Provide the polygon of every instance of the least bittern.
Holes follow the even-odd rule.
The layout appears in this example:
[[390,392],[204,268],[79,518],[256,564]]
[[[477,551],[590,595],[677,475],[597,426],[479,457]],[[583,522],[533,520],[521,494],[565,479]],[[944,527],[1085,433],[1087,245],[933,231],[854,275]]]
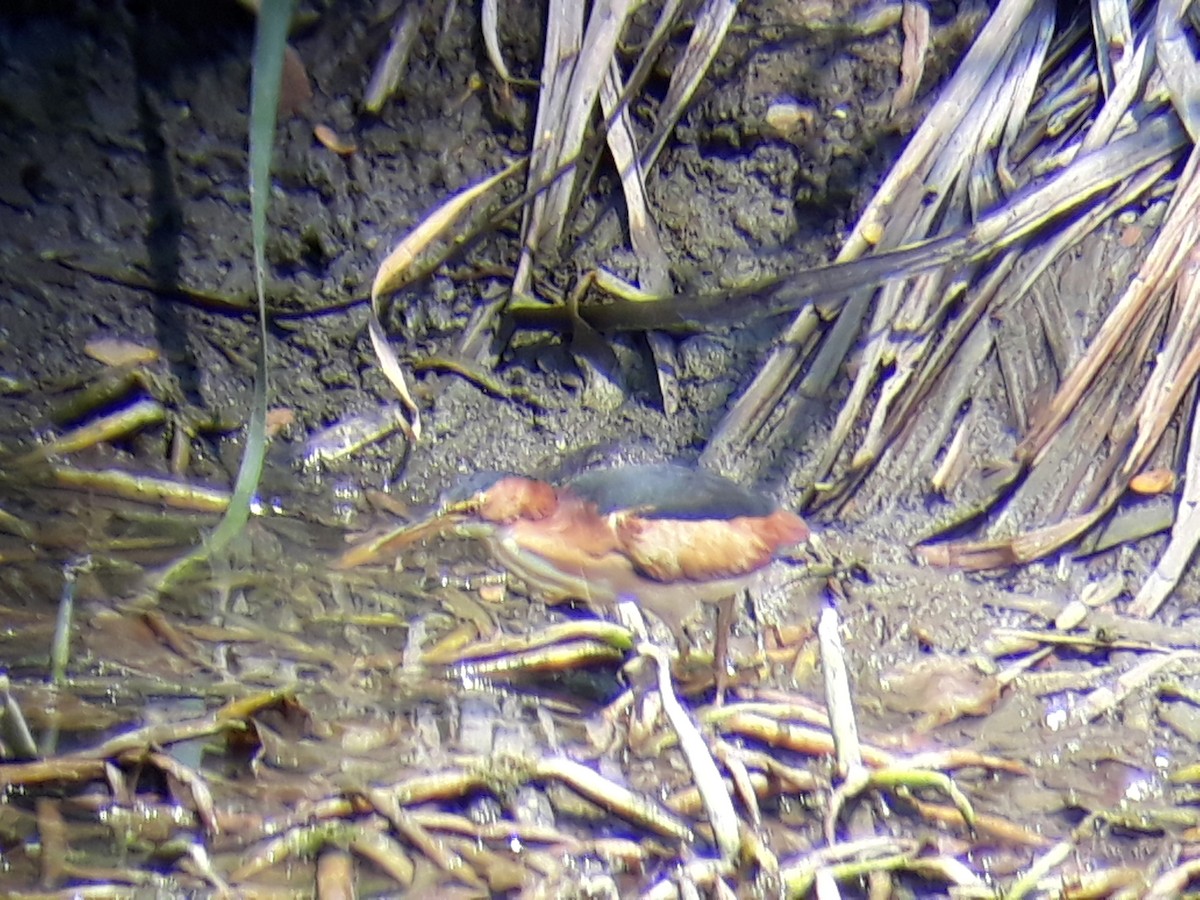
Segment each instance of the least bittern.
[[[497,560],[539,594],[552,601],[579,600],[602,612],[627,599],[661,619],[685,648],[683,624],[695,610],[697,601],[722,603],[726,618],[731,615],[733,597],[781,551],[806,541],[810,531],[801,517],[779,507],[769,498],[711,473],[675,465],[659,464],[589,471],[559,486],[524,476],[483,472],[464,481],[444,497],[438,520],[484,538]],[[356,547],[341,559],[344,566],[361,563],[368,554]],[[394,538],[371,545],[370,556],[397,545]]]

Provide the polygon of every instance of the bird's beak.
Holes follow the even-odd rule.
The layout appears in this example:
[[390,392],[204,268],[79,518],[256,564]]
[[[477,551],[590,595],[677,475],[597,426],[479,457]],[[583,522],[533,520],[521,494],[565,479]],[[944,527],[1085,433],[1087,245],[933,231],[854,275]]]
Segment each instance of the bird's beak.
[[465,517],[465,513],[449,514],[443,511],[438,511],[412,523],[407,523],[387,532],[356,543],[345,551],[331,566],[335,569],[342,570],[389,560],[405,549],[429,539],[458,531]]
[[448,534],[466,538],[486,538],[496,530],[495,524],[479,519],[478,515],[482,504],[480,496],[476,496],[441,507],[431,517],[440,523],[440,529],[434,533],[441,535]]

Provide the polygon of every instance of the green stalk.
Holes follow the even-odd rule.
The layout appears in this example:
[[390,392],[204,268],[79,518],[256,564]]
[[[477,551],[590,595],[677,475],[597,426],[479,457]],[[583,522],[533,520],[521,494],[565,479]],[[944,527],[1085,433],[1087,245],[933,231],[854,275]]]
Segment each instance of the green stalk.
[[245,447],[231,500],[220,522],[201,546],[166,570],[158,581],[155,592],[160,592],[192,567],[228,547],[241,532],[249,518],[262,471],[266,447],[266,418],[269,383],[267,364],[267,334],[265,292],[266,272],[265,249],[268,205],[270,192],[270,167],[280,93],[284,55],[294,0],[262,0],[258,16],[253,64],[249,148],[249,169],[255,285],[257,299],[260,348],[257,356],[255,385]]

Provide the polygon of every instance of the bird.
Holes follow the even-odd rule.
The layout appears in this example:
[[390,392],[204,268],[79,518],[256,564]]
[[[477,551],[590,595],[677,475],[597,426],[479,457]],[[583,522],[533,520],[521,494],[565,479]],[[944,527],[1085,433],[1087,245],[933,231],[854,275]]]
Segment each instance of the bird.
[[[576,600],[603,614],[627,599],[663,622],[682,647],[687,647],[684,626],[699,602],[728,603],[727,617],[732,617],[732,600],[757,573],[784,551],[804,544],[811,534],[806,521],[766,496],[708,471],[667,463],[588,470],[560,485],[513,473],[485,472],[470,476],[442,497],[441,515],[468,526],[464,532],[484,538],[496,560],[538,594],[551,601]],[[726,631],[718,624],[718,639]]]

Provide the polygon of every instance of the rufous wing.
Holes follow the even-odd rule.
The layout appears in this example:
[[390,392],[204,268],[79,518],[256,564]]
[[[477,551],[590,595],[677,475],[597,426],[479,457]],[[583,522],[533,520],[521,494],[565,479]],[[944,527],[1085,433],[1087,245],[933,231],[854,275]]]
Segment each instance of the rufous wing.
[[767,516],[696,520],[645,518],[630,512],[614,513],[609,518],[621,548],[639,572],[658,581],[670,583],[683,580],[700,582],[749,574],[768,564],[779,550],[803,542],[809,535],[807,526],[799,516],[784,510],[778,510]]

